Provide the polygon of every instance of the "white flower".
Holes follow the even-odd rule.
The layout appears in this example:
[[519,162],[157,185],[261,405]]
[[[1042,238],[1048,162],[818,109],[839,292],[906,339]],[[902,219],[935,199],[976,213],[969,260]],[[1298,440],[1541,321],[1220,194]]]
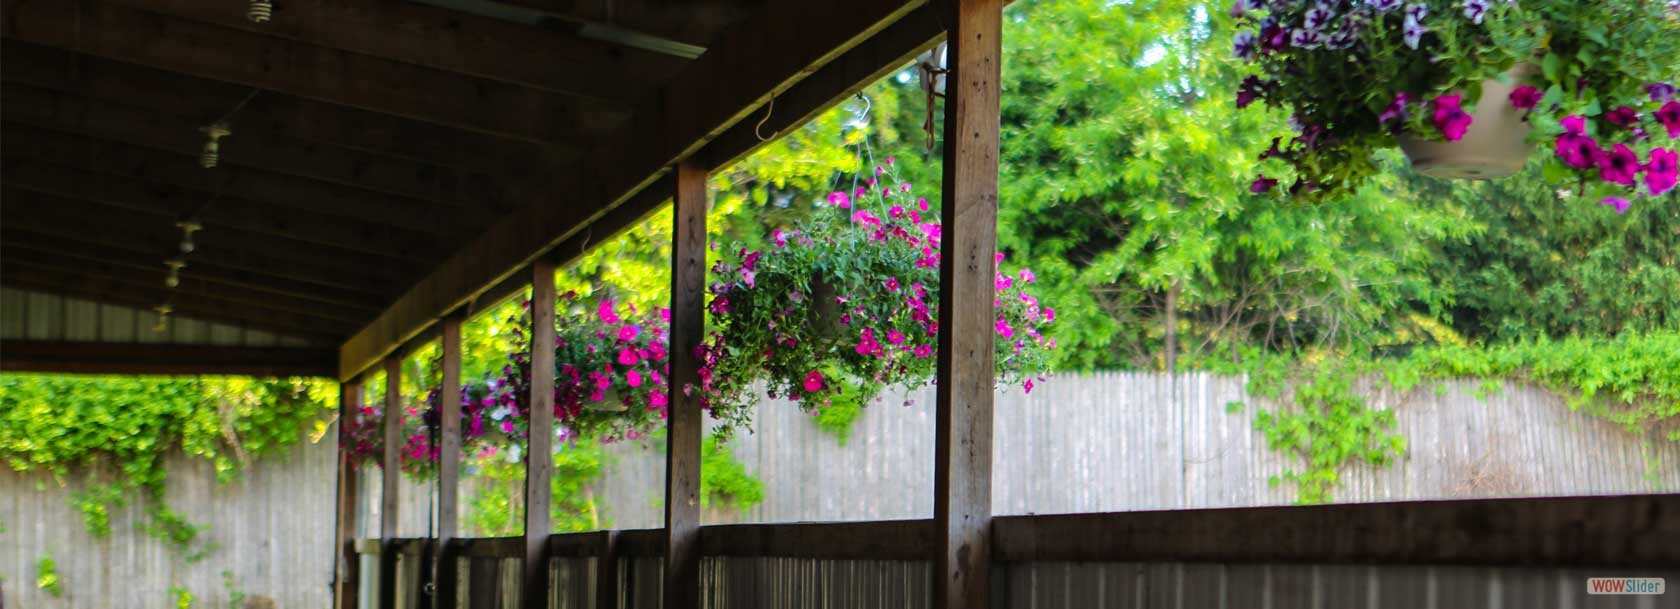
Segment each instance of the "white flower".
[[1243,31],[1236,35],[1234,41],[1234,55],[1238,58],[1245,60],[1251,60],[1256,54],[1256,36],[1253,32]]
[[521,460],[522,452],[521,446],[517,444],[511,444],[505,453],[505,460],[509,463],[517,463]]
[[1416,50],[1420,44],[1421,38],[1429,30],[1420,21],[1409,15],[1405,18],[1403,31],[1404,43],[1411,49]]
[[1488,4],[1487,0],[1465,0],[1463,12],[1466,17],[1476,24],[1482,24],[1486,12],[1488,8]]
[[1321,46],[1324,42],[1324,37],[1319,31],[1305,28],[1297,28],[1292,33],[1290,41],[1293,46],[1303,49],[1313,49]]
[[1421,23],[1422,19],[1428,15],[1428,5],[1418,2],[1414,2],[1406,6],[1406,17],[1411,20]]
[[1365,0],[1365,5],[1379,13],[1386,13],[1391,12],[1399,8],[1402,4],[1402,0]]
[[500,421],[511,415],[513,411],[509,406],[501,405],[492,410],[490,414],[491,419],[495,421]]

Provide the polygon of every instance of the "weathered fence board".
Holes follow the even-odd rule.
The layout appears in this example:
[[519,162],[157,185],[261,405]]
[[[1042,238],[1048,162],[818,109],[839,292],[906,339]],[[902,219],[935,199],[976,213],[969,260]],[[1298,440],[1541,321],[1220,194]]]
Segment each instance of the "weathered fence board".
[[[326,607],[330,598],[335,463],[330,442],[296,447],[286,459],[259,463],[235,483],[217,484],[207,463],[171,459],[169,503],[195,523],[209,525],[205,536],[220,547],[203,561],[187,565],[159,542],[133,530],[145,512],[134,504],[113,513],[111,538],[92,539],[68,501],[81,484],[62,487],[43,474],[22,475],[0,467],[0,578],[5,578],[6,606],[50,609],[115,606],[166,606],[169,586],[184,585],[197,597],[196,607],[227,606],[221,571],[228,570],[247,594],[271,596],[281,608]],[[1026,397],[1013,387],[997,395],[993,510],[999,515],[1284,504],[1296,498],[1288,484],[1270,489],[1266,479],[1283,471],[1293,459],[1269,450],[1253,427],[1254,403],[1231,415],[1225,405],[1245,400],[1242,380],[1202,374],[1166,375],[1114,372],[1052,378]],[[1395,408],[1411,454],[1387,468],[1349,467],[1335,499],[1342,501],[1680,491],[1680,448],[1654,432],[1641,437],[1567,406],[1565,400],[1539,389],[1512,384],[1482,399],[1476,382],[1452,382],[1441,395],[1426,387],[1407,395],[1374,395]],[[866,409],[844,447],[786,402],[766,403],[756,415],[756,434],[742,434],[729,446],[767,485],[765,501],[745,514],[715,509],[706,512],[706,523],[927,518],[932,516],[932,391],[920,391],[906,407],[898,395]],[[663,451],[626,443],[611,448],[614,460],[595,490],[612,528],[657,528],[662,522]],[[425,536],[432,488],[405,478],[400,485],[399,537]],[[359,536],[377,537],[378,468],[364,469]],[[33,586],[36,561],[51,551],[66,594],[53,600]],[[1234,589],[1263,574],[1230,570],[1224,584]],[[1109,574],[1102,594],[1132,594]],[[1053,567],[1029,577],[1072,577]],[[1295,580],[1274,577],[1269,585],[1280,591]],[[474,478],[463,477],[462,498],[470,497]]]

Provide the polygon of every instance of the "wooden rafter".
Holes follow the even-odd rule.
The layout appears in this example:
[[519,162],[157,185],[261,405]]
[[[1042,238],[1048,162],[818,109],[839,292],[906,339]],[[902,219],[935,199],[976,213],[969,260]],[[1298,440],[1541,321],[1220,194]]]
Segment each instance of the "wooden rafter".
[[[234,136],[223,140],[219,156],[223,166],[252,168],[377,192],[382,194],[480,210],[505,210],[509,203],[504,188],[491,176],[296,139],[287,135],[246,129],[242,123]],[[93,99],[10,81],[0,86],[7,121],[28,124],[45,129],[193,157],[200,153],[205,138],[199,131],[204,119],[161,110]]]
[[70,3],[53,0],[6,0],[3,32],[6,37],[126,62],[447,126],[539,143],[586,140],[608,133],[624,119],[615,106],[589,101],[285,39],[268,37],[92,0]]
[[[365,318],[365,312],[354,308],[317,302],[301,298],[239,290],[223,290],[184,270],[179,277],[179,286],[168,292],[176,301],[191,300],[198,301],[213,300],[235,306],[256,307],[260,310],[295,314],[326,322],[335,327],[353,326]],[[75,279],[91,285],[106,285],[143,290],[163,288],[166,271],[162,265],[150,270],[131,269],[112,264],[88,264],[65,257],[0,249],[8,252],[5,262],[10,269],[23,273],[22,278],[55,276]]]
[[736,0],[704,0],[679,3],[653,0],[620,0],[609,3],[586,0],[498,0],[499,3],[521,7],[564,22],[612,31],[620,31],[652,39],[645,44],[655,46],[662,40],[703,48],[713,44],[716,32],[747,16],[755,6],[763,4],[763,0],[750,1]]
[[329,377],[334,374],[336,354],[328,347],[258,347],[152,343],[144,344],[62,341],[6,341],[0,342],[0,369],[9,372],[46,372],[92,374],[196,375],[201,374],[247,375],[269,377]]

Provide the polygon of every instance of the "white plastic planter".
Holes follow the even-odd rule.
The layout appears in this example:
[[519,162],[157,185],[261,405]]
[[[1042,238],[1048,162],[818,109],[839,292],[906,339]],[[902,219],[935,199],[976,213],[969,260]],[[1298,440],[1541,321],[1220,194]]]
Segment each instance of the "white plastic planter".
[[1457,142],[1427,141],[1404,135],[1398,137],[1399,144],[1415,171],[1428,176],[1445,179],[1489,179],[1510,176],[1521,170],[1527,159],[1531,148],[1526,139],[1530,126],[1522,119],[1525,111],[1513,107],[1509,99],[1510,92],[1521,83],[1528,66],[1519,66],[1507,74],[1511,82],[1503,83],[1497,80],[1484,81],[1481,96],[1473,109],[1466,109],[1474,118],[1463,138]]

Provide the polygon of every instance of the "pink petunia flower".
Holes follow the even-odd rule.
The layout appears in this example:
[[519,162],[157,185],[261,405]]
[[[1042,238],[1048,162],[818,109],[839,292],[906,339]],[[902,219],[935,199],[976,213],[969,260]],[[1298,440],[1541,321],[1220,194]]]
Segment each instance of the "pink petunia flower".
[[629,387],[640,387],[643,383],[643,379],[640,373],[635,370],[630,370],[626,372],[626,381]]
[[615,303],[611,300],[604,300],[599,303],[597,310],[597,314],[600,321],[604,324],[612,325],[620,323],[621,319],[617,314],[615,310]]
[[830,205],[842,208],[849,208],[851,205],[850,197],[844,192],[835,191],[829,194],[827,198]]
[[1664,148],[1655,148],[1650,153],[1650,160],[1645,166],[1645,181],[1651,195],[1659,197],[1675,187],[1677,180],[1680,176],[1680,154]]
[[618,340],[625,341],[631,341],[637,338],[640,330],[639,326],[633,325],[627,325],[619,328],[617,335]]
[[1616,213],[1621,214],[1625,213],[1631,204],[1629,200],[1623,197],[1613,196],[1601,200],[1599,203],[1602,205],[1609,205],[1615,208]]
[[1626,127],[1637,124],[1640,119],[1638,112],[1633,108],[1626,106],[1621,106],[1611,110],[1605,114],[1605,119],[1612,124],[1622,127]]
[[1680,138],[1680,99],[1668,101],[1653,114],[1654,118],[1665,127],[1667,133],[1670,138]]
[[1600,155],[1598,162],[1600,170],[1600,178],[1606,181],[1627,186],[1633,186],[1637,174],[1641,168],[1637,154],[1623,144],[1617,143],[1613,149],[1605,154]]
[[887,334],[887,339],[890,344],[897,345],[901,345],[905,339],[905,335],[897,329],[890,329]]
[[1006,339],[1014,337],[1014,331],[1005,318],[999,316],[994,325],[994,329],[999,336]]
[[927,345],[917,345],[913,351],[915,357],[922,358],[931,357],[933,349],[931,345]]
[[803,387],[807,393],[815,393],[822,390],[826,387],[825,379],[821,372],[816,370],[811,370],[806,376],[803,382]]
[[622,348],[618,353],[617,358],[617,362],[622,365],[628,366],[632,366],[640,363],[641,359],[636,350],[629,348]]
[[1461,95],[1454,94],[1441,96],[1431,102],[1433,110],[1432,121],[1435,126],[1447,141],[1460,141],[1474,119],[1460,107],[1461,101]]
[[1585,134],[1585,127],[1586,125],[1584,117],[1577,115],[1570,115],[1559,120],[1560,125],[1564,127],[1566,134],[1580,136]]
[[1537,88],[1531,85],[1521,85],[1513,90],[1508,97],[1509,100],[1513,107],[1524,110],[1530,110],[1537,106],[1543,97],[1543,93]]

